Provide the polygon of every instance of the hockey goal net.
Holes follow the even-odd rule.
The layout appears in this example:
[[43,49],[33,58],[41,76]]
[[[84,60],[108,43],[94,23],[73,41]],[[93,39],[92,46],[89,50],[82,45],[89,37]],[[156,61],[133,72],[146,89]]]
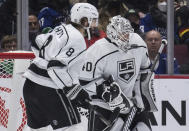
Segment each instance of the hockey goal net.
[[34,57],[34,54],[30,52],[16,52],[12,53],[8,52],[10,53],[0,53],[0,131],[23,131],[24,128],[26,124],[27,118],[26,114],[24,101],[22,93],[22,89],[24,81],[22,75],[29,65],[31,61]]
[[[26,108],[24,102],[22,91],[23,87],[24,79],[22,75],[26,70],[35,56],[32,52],[16,52],[12,53],[8,52],[10,53],[0,53],[0,131],[28,131],[26,130],[25,130],[27,118],[26,113]],[[87,122],[88,112],[87,110],[80,107],[78,109],[79,113],[80,111],[82,121]],[[86,125],[88,124],[83,124]]]

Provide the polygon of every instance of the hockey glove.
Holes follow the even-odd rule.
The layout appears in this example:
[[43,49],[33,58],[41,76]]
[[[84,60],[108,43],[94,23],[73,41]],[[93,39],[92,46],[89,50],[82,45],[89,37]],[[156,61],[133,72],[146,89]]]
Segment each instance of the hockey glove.
[[112,76],[110,76],[110,78],[102,83],[103,84],[97,85],[96,89],[97,95],[97,96],[102,99],[106,102],[110,102],[114,99],[120,95],[120,88],[118,84],[114,81]]
[[130,109],[133,105],[133,102],[125,96],[123,92],[121,90],[120,86],[114,81],[113,76],[110,76],[110,78],[102,83],[101,85],[97,86],[97,96],[102,99],[106,102],[107,102],[109,106],[112,111],[116,108],[120,108],[120,112],[124,114],[128,113]]
[[109,82],[105,81],[101,84],[102,85],[97,86],[97,96],[102,99],[106,102],[110,102],[114,99],[119,95],[120,95],[120,89],[119,85],[115,82],[114,82],[110,84]]
[[80,106],[84,108],[88,108],[89,105],[89,101],[91,101],[91,99],[88,93],[79,85],[75,85],[71,87],[64,87],[63,89],[67,97],[78,106]]

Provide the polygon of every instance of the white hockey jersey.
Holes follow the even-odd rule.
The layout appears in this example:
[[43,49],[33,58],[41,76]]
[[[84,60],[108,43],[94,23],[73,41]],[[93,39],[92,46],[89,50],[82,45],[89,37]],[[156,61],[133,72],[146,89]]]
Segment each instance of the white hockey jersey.
[[[42,34],[37,36],[36,39],[36,43],[40,50],[39,49],[39,54],[35,53],[36,57],[32,62],[30,66],[26,72],[24,73],[24,77],[25,77],[38,84],[49,87],[54,88],[62,88],[68,84],[77,84],[78,82],[77,76],[75,76],[79,73],[74,71],[79,70],[74,68],[78,68],[82,67],[78,64],[77,59],[86,49],[86,46],[84,38],[80,32],[70,24],[66,25],[61,25],[56,27],[50,32],[46,34]],[[55,76],[58,81],[60,85],[55,84],[48,72],[52,68],[52,72],[57,76]],[[77,62],[77,66],[72,67],[75,63],[76,62]]]
[[[131,33],[129,37],[129,43],[132,47],[126,52],[125,52],[120,49],[113,43],[112,43],[106,38],[99,40],[84,53],[86,53],[84,59],[85,62],[79,77],[80,80],[86,82],[91,82],[96,80],[100,78],[108,79],[109,75],[113,75],[115,80],[120,86],[123,92],[128,98],[132,98],[134,89],[135,83],[139,74],[139,72],[150,68],[150,61],[148,55],[147,47],[146,44],[139,35],[135,33]],[[87,87],[87,91],[95,93],[92,95],[95,95],[96,91],[95,84],[90,84],[92,85]],[[137,100],[140,101],[141,103],[141,100]]]

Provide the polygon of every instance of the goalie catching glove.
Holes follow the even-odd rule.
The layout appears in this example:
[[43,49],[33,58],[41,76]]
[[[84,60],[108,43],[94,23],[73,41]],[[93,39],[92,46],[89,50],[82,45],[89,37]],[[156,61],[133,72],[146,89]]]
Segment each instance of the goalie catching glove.
[[97,86],[97,96],[103,99],[104,101],[110,103],[108,102],[114,101],[112,100],[119,96],[121,92],[119,91],[121,91],[119,85],[115,82],[110,79],[109,79],[105,81],[101,84],[102,85]]
[[88,93],[79,85],[74,85],[70,87],[65,87],[63,88],[65,95],[66,93],[67,98],[68,98],[72,101],[76,103],[77,105],[82,107],[87,108],[89,104],[89,101],[91,101],[91,99]]
[[102,84],[98,85],[97,86],[96,90],[98,98],[104,99],[103,100],[107,103],[108,103],[109,106],[112,111],[116,108],[119,107],[120,109],[120,113],[125,114],[129,112],[129,110],[133,105],[132,101],[127,98],[123,93],[121,90],[120,86],[114,81],[113,76],[110,76],[108,80],[105,80]]

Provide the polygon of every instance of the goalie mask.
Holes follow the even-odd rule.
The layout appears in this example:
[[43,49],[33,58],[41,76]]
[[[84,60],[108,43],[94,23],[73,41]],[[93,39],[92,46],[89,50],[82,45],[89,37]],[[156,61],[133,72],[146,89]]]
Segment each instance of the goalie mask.
[[107,36],[111,41],[111,42],[115,43],[120,49],[126,52],[130,47],[129,44],[129,33],[133,33],[134,31],[134,30],[131,25],[129,21],[125,18],[124,18],[119,15],[118,16],[114,16],[114,17],[110,19],[110,22],[107,27],[106,34],[107,32]]
[[[88,22],[88,26],[87,27],[83,27],[87,30],[88,36],[88,37],[90,37],[89,28],[90,28],[92,23],[95,19],[96,23],[95,21],[96,28],[98,25],[98,20],[99,14],[95,6],[92,5],[88,3],[77,3],[72,7],[71,12],[71,22],[76,23],[81,25],[81,19],[83,18],[87,18]],[[87,38],[89,39],[91,38],[89,38]]]

